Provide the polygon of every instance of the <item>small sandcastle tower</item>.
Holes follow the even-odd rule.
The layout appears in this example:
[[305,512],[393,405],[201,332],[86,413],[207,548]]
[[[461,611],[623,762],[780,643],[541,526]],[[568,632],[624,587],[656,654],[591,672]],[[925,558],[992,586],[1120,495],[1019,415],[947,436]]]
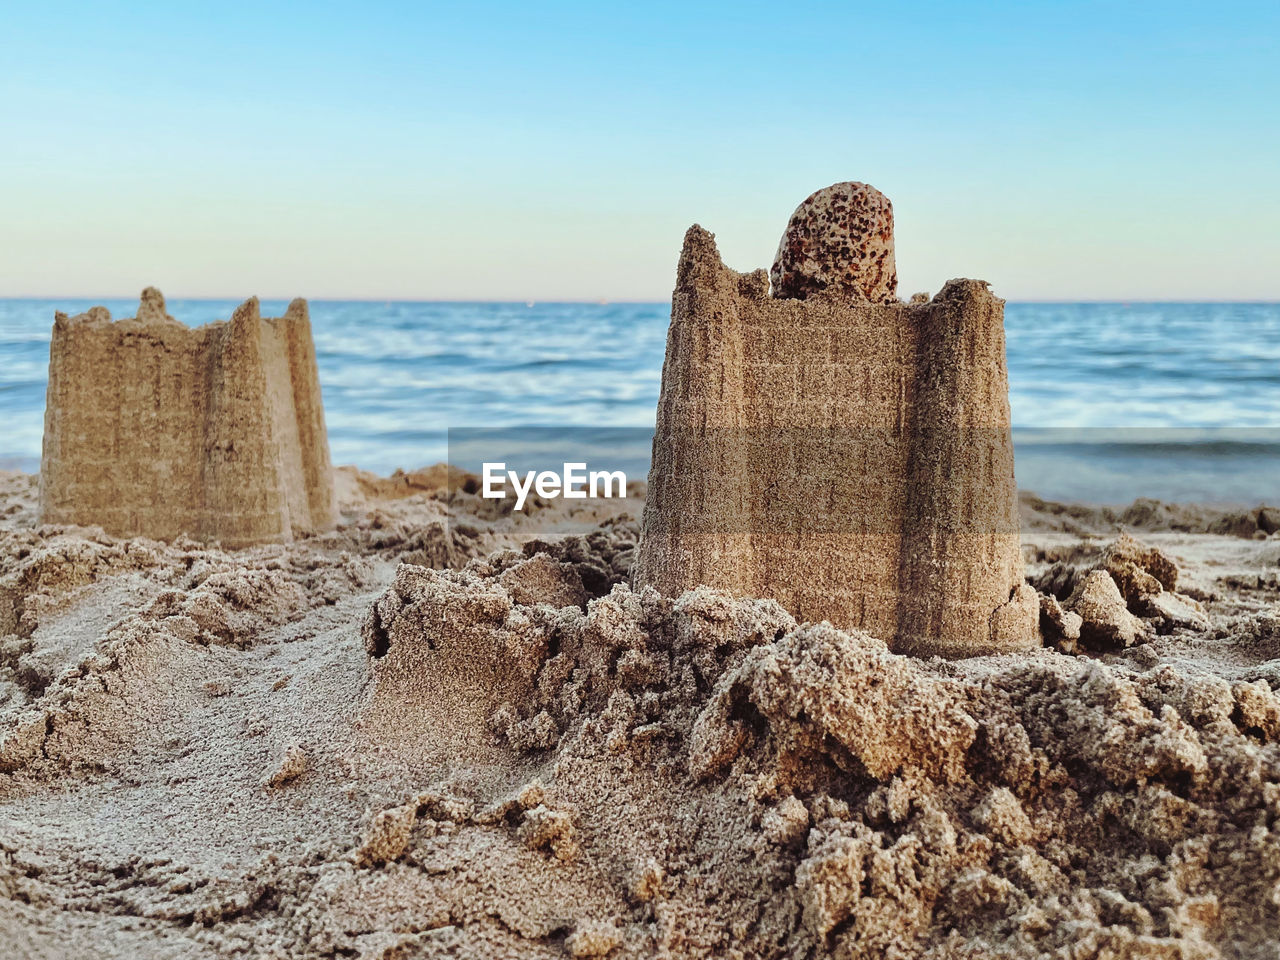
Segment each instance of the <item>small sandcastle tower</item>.
[[256,297],[243,303],[229,320],[191,329],[167,314],[162,293],[150,287],[143,292],[136,317],[113,321],[103,306],[73,317],[57,313],[52,335],[40,485],[41,508],[44,522],[99,525],[114,535],[170,539],[181,534],[220,541],[230,549],[266,541],[288,541],[298,532],[331,530],[336,520],[334,486],[315,355],[306,300],[293,300],[282,318],[262,318]]
[[794,213],[780,244],[771,277],[762,270],[742,275],[723,265],[711,234],[696,225],[687,232],[677,271],[643,527],[632,579],[672,596],[701,583],[742,595],[776,598],[799,617],[869,630],[903,654],[965,656],[1024,649],[1039,644],[1036,593],[1024,583],[1009,413],[1002,302],[979,280],[951,280],[933,299],[897,300],[891,204],[868,184],[834,184],[810,196]]

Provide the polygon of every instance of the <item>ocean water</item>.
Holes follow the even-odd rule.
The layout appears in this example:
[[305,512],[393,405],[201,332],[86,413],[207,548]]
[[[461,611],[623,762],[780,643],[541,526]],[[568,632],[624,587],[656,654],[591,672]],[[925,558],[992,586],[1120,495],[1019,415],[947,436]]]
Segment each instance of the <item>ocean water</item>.
[[[1138,496],[1242,504],[1280,501],[1280,303],[1009,303],[1005,312],[1019,485],[1047,497],[1123,504]],[[325,302],[314,301],[311,313],[333,459],[383,473],[447,459],[475,466],[457,438],[479,430],[515,438],[529,424],[542,427],[541,436],[614,438],[631,452],[628,474],[642,477],[660,384],[669,304]],[[137,301],[0,300],[0,466],[38,470],[50,331],[55,308],[74,314],[102,301],[116,317],[132,315]],[[168,312],[191,325],[229,317],[235,301],[172,301]],[[285,302],[263,301],[264,314],[279,315]]]

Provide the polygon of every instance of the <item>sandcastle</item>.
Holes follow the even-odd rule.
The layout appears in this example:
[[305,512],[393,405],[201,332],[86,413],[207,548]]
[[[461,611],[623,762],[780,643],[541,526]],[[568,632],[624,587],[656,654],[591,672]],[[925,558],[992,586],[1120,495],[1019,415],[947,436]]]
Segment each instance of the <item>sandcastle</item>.
[[113,321],[103,306],[73,317],[57,313],[52,336],[40,486],[41,513],[45,522],[102,526],[109,534],[171,539],[181,534],[220,541],[229,549],[266,541],[288,541],[297,533],[330,530],[337,520],[333,480],[314,349],[306,300],[293,300],[282,318],[262,318],[256,297],[243,303],[229,320],[191,329],[168,315],[159,290],[144,290],[136,317]]
[[1018,650],[1039,644],[1037,595],[1024,583],[1011,443],[1002,302],[979,280],[952,280],[931,300],[897,300],[891,205],[883,195],[863,183],[840,183],[812,195],[795,211],[782,239],[770,278],[763,270],[741,275],[722,264],[712,234],[696,225],[687,232],[679,260],[642,534],[631,578],[673,596],[702,583],[741,595],[776,598],[798,617],[867,630],[889,642],[894,652],[955,657]]

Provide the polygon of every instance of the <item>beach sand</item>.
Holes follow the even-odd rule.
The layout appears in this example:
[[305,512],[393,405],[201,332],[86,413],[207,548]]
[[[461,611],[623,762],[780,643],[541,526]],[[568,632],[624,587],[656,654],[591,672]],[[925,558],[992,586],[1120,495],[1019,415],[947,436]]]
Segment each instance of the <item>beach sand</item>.
[[[776,603],[696,589],[673,601],[625,585],[638,533],[639,497],[598,512],[549,503],[516,518],[469,494],[445,494],[445,468],[386,478],[339,470],[340,523],[334,532],[232,552],[182,539],[168,544],[38,523],[34,475],[0,473],[0,943],[5,957],[357,957],[1275,957],[1280,945],[1280,547],[1273,516],[1141,502],[1122,512],[1021,500],[1028,580],[1090,616],[1040,651],[951,661],[893,656],[876,637],[795,621]],[[1106,548],[1125,530],[1158,555]]]

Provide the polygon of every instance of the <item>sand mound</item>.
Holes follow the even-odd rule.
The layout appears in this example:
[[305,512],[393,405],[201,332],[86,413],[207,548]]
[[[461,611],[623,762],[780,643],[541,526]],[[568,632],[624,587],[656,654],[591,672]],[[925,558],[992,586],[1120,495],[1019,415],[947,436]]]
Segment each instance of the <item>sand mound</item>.
[[[1160,670],[1145,673],[1045,652],[1030,661],[991,658],[950,666],[893,656],[878,639],[825,626],[796,626],[777,605],[698,590],[674,602],[619,586],[583,611],[513,605],[498,581],[436,575],[428,592],[457,591],[448,635],[418,614],[384,617],[403,596],[398,586],[379,602],[392,643],[428,642],[437,656],[420,675],[424,684],[448,669],[469,673],[491,697],[463,694],[478,718],[498,705],[519,749],[549,754],[541,780],[515,791],[503,822],[574,876],[595,876],[616,905],[602,915],[598,898],[576,903],[559,936],[588,921],[610,924],[625,952],[718,956],[732,949],[745,956],[971,956],[998,940],[1013,955],[1034,955],[1075,945],[1126,956],[1261,955],[1277,929],[1273,891],[1280,874],[1275,781],[1280,772],[1270,688]],[[398,862],[419,863],[438,843],[413,823],[395,844]],[[461,830],[493,831],[482,815]],[[509,670],[497,683],[486,681],[497,662]],[[1231,880],[1215,871],[1232,863]],[[386,691],[402,700],[404,685]]]

